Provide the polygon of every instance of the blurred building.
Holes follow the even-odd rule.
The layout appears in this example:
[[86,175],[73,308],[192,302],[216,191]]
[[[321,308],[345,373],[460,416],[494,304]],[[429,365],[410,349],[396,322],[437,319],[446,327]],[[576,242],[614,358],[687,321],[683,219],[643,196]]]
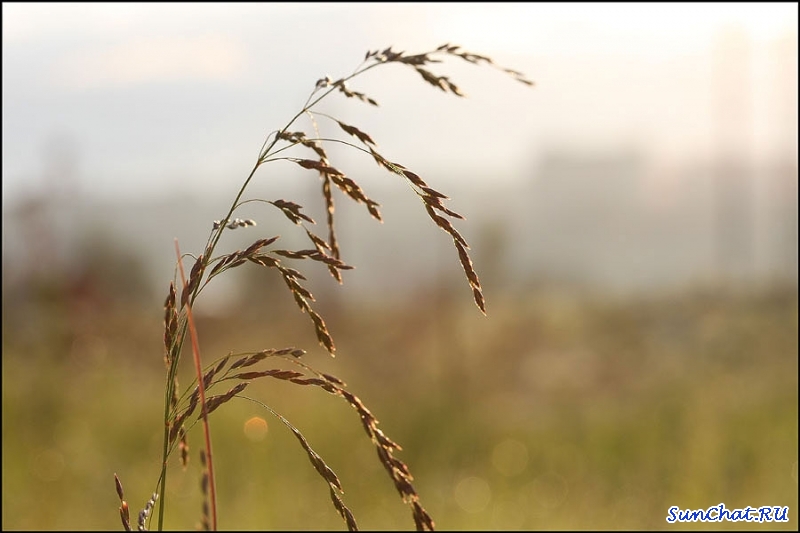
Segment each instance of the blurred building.
[[553,151],[543,157],[535,176],[534,186],[528,193],[527,224],[516,224],[528,237],[530,256],[518,260],[520,264],[546,277],[564,282],[616,287],[636,283],[637,273],[647,269],[643,265],[649,262],[647,247],[643,245],[641,198],[645,162],[643,154],[632,149],[607,153],[589,153],[577,151]]
[[754,138],[751,45],[748,35],[740,28],[729,28],[720,33],[712,58],[712,99],[714,187],[715,243],[716,277],[721,281],[737,283],[751,279],[754,273],[754,202],[756,190],[754,184]]
[[765,240],[765,252],[769,259],[768,271],[779,278],[797,281],[798,271],[798,50],[797,33],[785,35],[773,42],[769,51],[770,58],[768,74],[769,88],[767,113],[770,130],[769,140],[771,148],[769,162],[764,173],[769,200],[765,208],[771,215],[764,230]]

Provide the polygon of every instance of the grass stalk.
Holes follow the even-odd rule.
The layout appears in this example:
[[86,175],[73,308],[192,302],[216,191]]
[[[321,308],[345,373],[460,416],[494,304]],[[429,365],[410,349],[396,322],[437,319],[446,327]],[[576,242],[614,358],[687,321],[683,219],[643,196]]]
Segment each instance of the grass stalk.
[[[246,263],[254,263],[279,274],[292,294],[297,305],[313,322],[319,343],[333,356],[336,349],[325,322],[312,306],[315,299],[302,283],[306,279],[302,273],[286,264],[287,260],[309,260],[323,263],[337,281],[342,282],[340,271],[354,268],[341,261],[334,226],[333,189],[337,188],[357,203],[364,204],[373,218],[382,221],[378,203],[368,197],[357,183],[331,164],[323,146],[334,143],[341,143],[372,157],[380,167],[405,180],[422,202],[426,213],[434,223],[451,237],[477,306],[485,315],[485,304],[480,282],[468,254],[469,246],[451,222],[463,217],[443,204],[448,197],[429,186],[419,175],[381,155],[370,135],[326,113],[312,111],[321,101],[336,91],[374,106],[379,105],[371,97],[347,87],[350,80],[380,65],[399,64],[412,68],[429,84],[447,93],[462,97],[464,93],[445,76],[437,76],[428,70],[430,64],[443,62],[436,57],[458,57],[470,63],[488,65],[501,70],[527,85],[533,85],[520,72],[497,66],[490,58],[462,51],[459,46],[446,44],[426,53],[412,55],[388,49],[368,52],[351,74],[335,81],[326,76],[318,81],[302,108],[282,128],[270,134],[262,145],[255,165],[238,190],[225,216],[214,224],[202,254],[198,256],[187,279],[179,246],[175,240],[180,298],[172,282],[165,304],[165,360],[167,368],[161,472],[157,484],[161,486],[141,514],[143,527],[157,499],[159,504],[158,529],[163,530],[166,501],[166,485],[169,457],[180,434],[181,457],[189,456],[185,441],[186,431],[199,421],[203,425],[204,447],[200,454],[202,464],[207,470],[201,486],[210,508],[204,507],[204,526],[217,530],[217,503],[209,420],[209,414],[222,404],[234,398],[246,398],[239,394],[254,380],[266,377],[288,381],[298,385],[317,387],[344,400],[354,408],[381,461],[403,501],[410,506],[417,530],[433,530],[434,522],[422,506],[407,466],[393,454],[402,448],[377,428],[378,420],[358,397],[346,390],[342,381],[295,360],[307,352],[296,348],[270,349],[238,356],[223,373],[232,355],[218,359],[210,368],[203,369],[193,307],[202,290],[214,276]],[[286,200],[244,199],[245,192],[261,165],[279,160],[288,161],[319,173],[327,212],[328,240],[318,237],[306,224],[314,224],[313,219],[301,212],[302,206]],[[261,238],[245,249],[214,258],[214,252],[225,231],[256,224],[251,220],[232,219],[236,210],[247,202],[261,202],[279,208],[293,224],[300,226],[314,245],[314,249],[294,250],[275,249],[270,247],[279,237]],[[288,419],[264,405],[294,433],[316,470],[330,486],[331,501],[350,529],[357,529],[355,518],[341,498],[342,488],[337,476]],[[195,390],[178,395],[178,364],[187,333],[190,339],[197,383]],[[231,374],[232,370],[257,364],[269,358],[285,359],[312,374],[276,368]],[[344,140],[320,133],[314,113],[332,121],[351,137]],[[239,380],[239,384],[222,395],[207,396],[207,390],[225,380]],[[312,149],[318,159],[290,157],[277,154],[294,147]],[[302,130],[291,131],[302,115],[309,115],[315,133],[308,137]],[[200,404],[200,417],[190,418]],[[360,147],[351,140],[357,137]]]
[[[217,515],[216,496],[212,449],[204,382],[200,353],[199,342],[191,308],[191,302],[187,302],[186,307],[187,323],[191,341],[194,365],[197,375],[203,427],[209,483],[211,516],[212,521],[211,526],[213,531],[217,531]],[[178,242],[176,238],[175,247],[182,287],[187,291],[188,285],[185,275]]]

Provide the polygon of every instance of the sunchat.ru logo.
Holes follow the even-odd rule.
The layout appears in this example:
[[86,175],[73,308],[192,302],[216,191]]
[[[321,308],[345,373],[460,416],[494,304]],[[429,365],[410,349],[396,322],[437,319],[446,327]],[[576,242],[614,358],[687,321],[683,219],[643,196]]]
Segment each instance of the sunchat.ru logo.
[[683,510],[676,506],[670,507],[666,518],[667,523],[686,522],[720,522],[724,521],[737,522],[788,522],[788,506],[774,506],[748,507],[741,509],[728,509],[721,502],[719,505],[708,507],[707,509]]

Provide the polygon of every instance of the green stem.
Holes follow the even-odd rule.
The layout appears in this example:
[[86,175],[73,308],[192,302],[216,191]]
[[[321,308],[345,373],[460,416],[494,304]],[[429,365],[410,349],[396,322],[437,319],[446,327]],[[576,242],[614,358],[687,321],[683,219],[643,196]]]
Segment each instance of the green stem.
[[[165,397],[164,424],[164,431],[162,457],[162,468],[160,478],[160,488],[159,492],[160,496],[158,500],[159,507],[158,530],[163,531],[163,519],[166,496],[166,489],[167,463],[169,452],[169,431],[170,407],[172,396],[174,391],[175,377],[177,370],[177,363],[179,350],[176,350],[176,355],[172,359],[169,370],[167,374],[167,379]],[[185,331],[185,324],[180,330],[177,345],[182,347]]]

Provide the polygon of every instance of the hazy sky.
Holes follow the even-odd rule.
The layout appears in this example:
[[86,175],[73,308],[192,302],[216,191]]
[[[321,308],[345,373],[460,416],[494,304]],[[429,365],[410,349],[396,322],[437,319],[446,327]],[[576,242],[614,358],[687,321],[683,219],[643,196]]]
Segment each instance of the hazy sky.
[[[428,174],[448,171],[442,180],[476,169],[492,169],[497,180],[526,180],[538,155],[549,148],[615,149],[633,146],[656,158],[679,159],[703,157],[713,143],[712,78],[713,53],[725,32],[744,35],[752,61],[754,142],[775,145],[769,105],[776,82],[770,56],[779,39],[797,39],[797,4],[250,4],[3,4],[3,203],[66,182],[65,188],[100,197],[143,197],[189,189],[226,193],[247,174],[266,134],[282,126],[302,105],[316,80],[327,74],[334,78],[351,73],[368,50],[389,46],[418,53],[450,41],[524,73],[538,84],[532,90],[495,71],[453,61],[438,66],[470,96],[465,101],[428,87],[417,74],[398,65],[377,69],[351,85],[382,103],[379,109],[336,97],[322,108],[370,133],[390,158]],[[345,163],[375,169],[374,163],[346,153]]]

